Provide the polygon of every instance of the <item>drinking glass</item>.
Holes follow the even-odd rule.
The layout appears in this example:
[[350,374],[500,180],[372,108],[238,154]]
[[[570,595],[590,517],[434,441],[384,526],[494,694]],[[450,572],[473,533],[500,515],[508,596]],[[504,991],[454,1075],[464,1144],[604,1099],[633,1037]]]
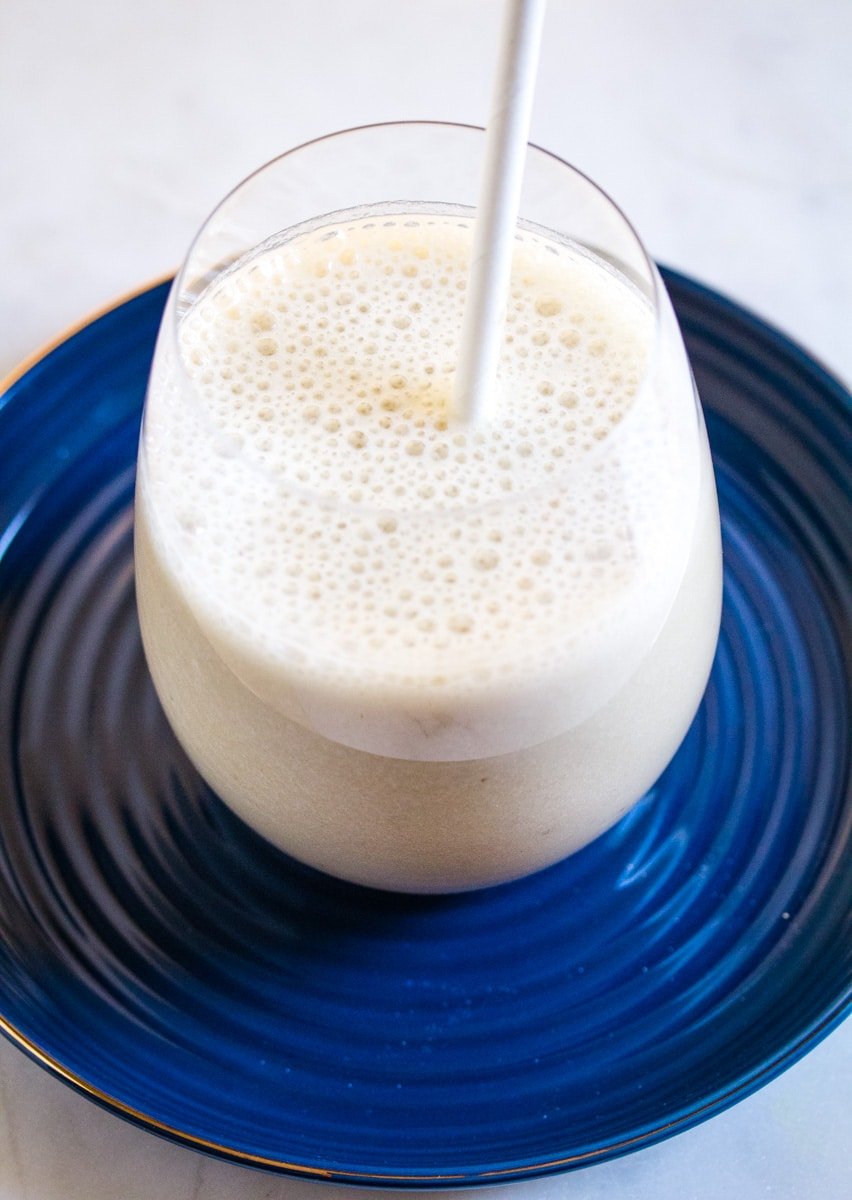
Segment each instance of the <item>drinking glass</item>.
[[490,413],[474,426],[454,417],[452,386],[485,134],[469,126],[415,122],[369,126],[324,137],[284,154],[241,183],[205,221],[170,292],[153,362],[140,442],[136,510],[136,579],[140,621],[147,661],[168,721],[201,774],[227,805],[284,851],[322,870],[369,886],[412,891],[453,891],[493,884],[534,871],[578,849],[616,822],[645,792],[673,755],[701,702],[718,636],[721,589],[719,519],[705,427],[680,332],[660,275],[627,219],[595,183],[551,153],[529,146],[500,368]]

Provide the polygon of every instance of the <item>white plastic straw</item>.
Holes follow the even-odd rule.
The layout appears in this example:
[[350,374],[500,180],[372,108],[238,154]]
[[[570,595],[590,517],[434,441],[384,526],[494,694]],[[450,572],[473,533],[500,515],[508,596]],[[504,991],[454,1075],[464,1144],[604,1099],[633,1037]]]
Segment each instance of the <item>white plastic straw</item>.
[[461,335],[454,396],[454,415],[461,421],[474,422],[486,417],[495,382],[511,271],[513,244],[516,228],[546,0],[506,0],[498,65],[486,138],[484,167],[473,237],[473,246]]

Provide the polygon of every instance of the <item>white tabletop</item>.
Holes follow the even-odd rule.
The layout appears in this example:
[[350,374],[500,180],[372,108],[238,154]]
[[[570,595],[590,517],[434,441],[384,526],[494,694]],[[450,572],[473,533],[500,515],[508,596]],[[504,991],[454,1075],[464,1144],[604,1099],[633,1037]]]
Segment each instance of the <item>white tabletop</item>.
[[[0,10],[0,263],[0,374],[86,312],[176,266],[198,224],[223,193],[260,162],[312,136],[358,124],[406,117],[484,122],[499,18],[498,0],[206,0],[108,4],[103,0],[3,0]],[[848,57],[852,34],[852,4],[843,0],[550,0],[532,139],[575,163],[602,184],[626,210],[656,257],[720,289],[780,326],[846,379],[852,376],[852,229],[852,95]],[[591,1200],[747,1200],[840,1200],[852,1192],[848,1153],[852,1104],[852,1027],[846,1026],[761,1092],[692,1131],[626,1158],[571,1175],[499,1189],[500,1198]],[[0,1046],[0,1200],[319,1200],[320,1186],[247,1171],[163,1142],[94,1107],[2,1042]]]

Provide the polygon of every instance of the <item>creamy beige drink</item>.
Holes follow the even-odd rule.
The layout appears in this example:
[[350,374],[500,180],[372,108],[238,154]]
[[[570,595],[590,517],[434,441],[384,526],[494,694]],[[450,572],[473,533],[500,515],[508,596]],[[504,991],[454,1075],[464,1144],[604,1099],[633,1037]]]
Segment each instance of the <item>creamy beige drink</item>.
[[181,320],[174,348],[159,353],[148,397],[137,496],[137,582],[145,651],[167,716],[202,774],[229,805],[280,847],[315,866],[367,884],[410,890],[452,890],[503,880],[545,865],[583,845],[618,819],[664,768],[689,725],[706,682],[719,626],[720,558],[715,494],[703,431],[683,392],[689,373],[657,371],[648,390],[655,322],[648,300],[610,266],[577,247],[528,230],[518,239],[497,392],[488,421],[468,428],[453,420],[451,401],[471,237],[470,219],[445,211],[388,210],[350,215],[272,240],[218,278]]

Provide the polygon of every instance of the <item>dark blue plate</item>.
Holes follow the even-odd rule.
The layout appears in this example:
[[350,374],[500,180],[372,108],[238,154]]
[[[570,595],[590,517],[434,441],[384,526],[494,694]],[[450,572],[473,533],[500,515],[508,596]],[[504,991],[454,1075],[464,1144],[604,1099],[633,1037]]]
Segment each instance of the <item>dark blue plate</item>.
[[686,278],[668,274],[711,427],[724,522],[727,592],[720,649],[704,704],[676,759],[647,798],[612,831],[571,859],[524,881],[460,897],[398,897],[337,882],[285,858],[251,832],[204,787],[170,735],[146,673],[135,618],[131,548],[133,470],[140,408],[166,284],[143,292],[82,328],[12,381],[0,404],[0,1026],[26,1052],[92,1099],[158,1133],[226,1158],[295,1174],[359,1183],[444,1187],[521,1178],[587,1165],[666,1137],[730,1105],[790,1065],[842,1018],[851,986],[848,660],[848,393],[798,348],[746,312]]

